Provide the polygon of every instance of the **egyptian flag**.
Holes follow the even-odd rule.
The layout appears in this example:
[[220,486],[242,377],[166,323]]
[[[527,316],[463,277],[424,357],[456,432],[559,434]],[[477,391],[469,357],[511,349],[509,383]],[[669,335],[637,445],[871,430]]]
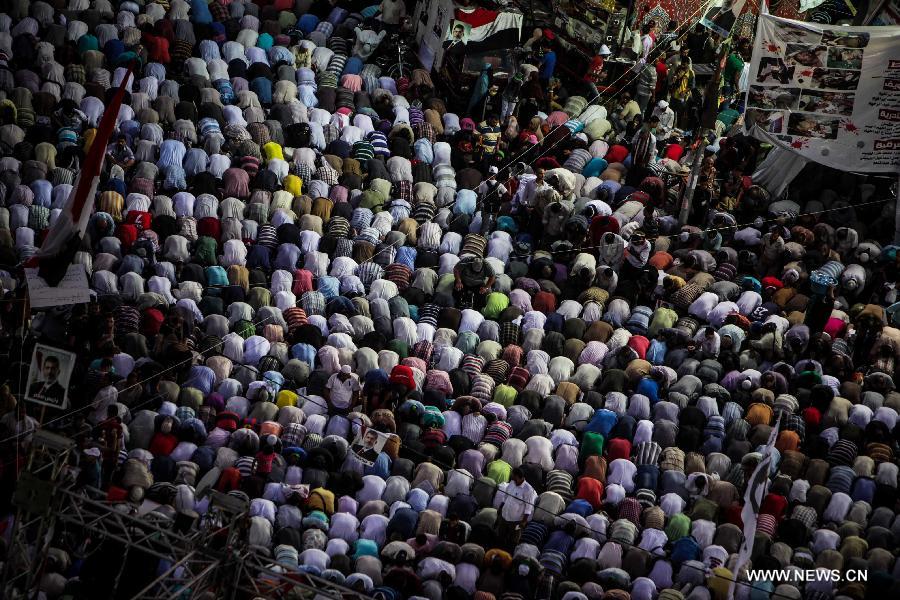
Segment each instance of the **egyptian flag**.
[[114,130],[119,112],[127,86],[132,77],[136,63],[132,61],[123,80],[106,109],[98,126],[96,134],[64,208],[48,232],[41,247],[27,266],[37,266],[39,276],[44,279],[49,286],[55,287],[64,276],[76,253],[80,249],[94,205],[102,167],[108,144]]
[[455,19],[471,25],[471,30],[468,37],[466,48],[467,53],[474,53],[502,49],[509,49],[517,46],[520,40],[523,15],[517,13],[492,11],[479,7],[473,8],[460,8],[455,11]]

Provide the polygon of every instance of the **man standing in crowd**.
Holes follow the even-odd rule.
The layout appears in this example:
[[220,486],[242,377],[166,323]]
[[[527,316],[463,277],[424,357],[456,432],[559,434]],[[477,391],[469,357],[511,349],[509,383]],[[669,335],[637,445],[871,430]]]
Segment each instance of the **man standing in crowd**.
[[475,256],[469,256],[461,259],[454,268],[454,282],[455,298],[461,305],[477,307],[483,305],[485,295],[489,293],[495,281],[495,273],[492,266],[482,258]]
[[647,111],[648,106],[653,98],[656,89],[657,79],[657,71],[654,65],[650,64],[643,64],[637,79],[635,94],[635,100],[640,110],[640,115],[645,115]]
[[745,62],[750,59],[751,51],[751,47],[750,40],[746,38],[741,38],[729,54],[722,72],[723,94],[726,97],[730,97],[739,89],[740,79],[744,69]]
[[345,414],[351,411],[358,404],[361,388],[358,375],[352,372],[352,368],[348,365],[343,365],[339,372],[333,374],[328,380],[326,387],[326,398],[335,411]]
[[481,161],[483,170],[487,170],[494,165],[501,136],[500,119],[498,115],[492,114],[479,124],[478,128],[479,142],[479,147],[481,151]]
[[556,68],[557,55],[553,49],[552,40],[545,40],[542,45],[542,55],[539,70],[539,76],[542,86],[547,90],[551,78],[553,78]]
[[515,547],[521,534],[521,530],[525,528],[532,515],[537,502],[538,496],[531,484],[526,481],[524,473],[521,468],[517,467],[511,471],[510,481],[497,490],[500,497],[500,518],[498,522],[499,529],[498,533],[499,537],[510,548]]

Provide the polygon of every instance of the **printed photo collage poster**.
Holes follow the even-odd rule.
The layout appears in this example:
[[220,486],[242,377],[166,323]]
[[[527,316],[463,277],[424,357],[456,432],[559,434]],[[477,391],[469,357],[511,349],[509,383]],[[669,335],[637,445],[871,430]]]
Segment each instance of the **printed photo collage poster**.
[[900,27],[828,27],[765,15],[760,15],[749,74],[745,119],[746,126],[756,138],[795,151],[806,158],[840,170],[876,173],[900,173]]

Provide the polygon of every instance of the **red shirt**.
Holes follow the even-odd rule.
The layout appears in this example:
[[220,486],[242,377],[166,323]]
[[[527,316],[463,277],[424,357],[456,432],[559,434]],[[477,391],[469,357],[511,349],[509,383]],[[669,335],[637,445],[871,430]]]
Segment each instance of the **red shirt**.
[[604,58],[598,55],[594,57],[589,65],[585,75],[583,81],[595,83],[595,84],[599,82],[599,78],[604,66]]
[[625,146],[616,144],[610,147],[604,158],[609,164],[616,163],[622,163],[626,159],[629,154],[629,150]]
[[390,383],[400,384],[405,386],[409,390],[415,389],[416,385],[414,377],[411,368],[405,365],[395,365],[390,374],[389,379]]
[[592,244],[596,245],[599,244],[604,234],[608,232],[617,233],[619,232],[619,228],[618,221],[614,218],[610,216],[597,215],[592,220],[590,225],[589,232]]
[[677,144],[670,144],[664,149],[663,153],[663,157],[673,160],[677,162],[684,154],[684,149],[681,145]]
[[604,489],[603,484],[599,481],[590,477],[584,476],[579,479],[578,484],[576,498],[588,501],[595,510],[599,509],[602,505],[602,498]]
[[664,86],[666,85],[668,69],[664,62],[660,61],[656,63],[657,81],[655,90],[658,95],[662,91]]
[[785,497],[777,494],[769,493],[764,497],[760,512],[762,514],[769,514],[773,516],[778,520],[781,520],[784,516],[787,510],[788,502]]
[[620,459],[629,459],[632,448],[631,442],[629,440],[621,438],[615,438],[610,441],[606,449],[607,456],[609,461]]
[[178,444],[178,439],[174,434],[157,432],[152,439],[149,450],[154,456],[169,456]]
[[533,309],[540,312],[549,313],[556,310],[556,298],[552,293],[544,291],[539,292],[533,297],[532,304]]
[[644,359],[650,344],[649,340],[645,337],[640,335],[633,335],[629,340],[627,345],[637,353],[640,359]]

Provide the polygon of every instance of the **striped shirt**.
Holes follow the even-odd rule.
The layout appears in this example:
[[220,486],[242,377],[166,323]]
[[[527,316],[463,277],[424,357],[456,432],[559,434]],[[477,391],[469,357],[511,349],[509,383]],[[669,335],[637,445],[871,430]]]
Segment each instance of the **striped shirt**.
[[495,384],[494,379],[489,375],[485,373],[479,373],[473,377],[470,392],[472,396],[481,400],[483,404],[491,401]]
[[655,466],[659,459],[660,454],[662,454],[662,447],[655,442],[641,442],[634,451],[634,463],[637,465],[651,465]]
[[327,235],[334,238],[345,238],[349,236],[351,229],[349,221],[345,218],[340,216],[333,216],[329,221],[326,227]]
[[385,268],[384,273],[384,278],[396,284],[399,291],[402,292],[406,290],[409,286],[412,273],[411,269],[405,265],[397,263],[392,263]]
[[471,413],[464,416],[461,423],[461,434],[468,439],[472,441],[476,445],[481,442],[484,435],[487,424],[486,418],[482,415],[478,413]]
[[235,461],[234,466],[240,473],[242,478],[251,476],[254,474],[256,466],[256,458],[249,456],[242,456]]
[[412,214],[412,218],[420,225],[428,221],[433,220],[436,212],[436,207],[434,203],[429,201],[420,201],[415,204]]
[[419,317],[419,323],[429,325],[436,328],[437,326],[437,322],[441,309],[439,306],[433,303],[426,303],[420,308]]
[[372,143],[367,140],[361,140],[354,143],[352,149],[352,154],[353,158],[363,163],[375,157],[375,149]]
[[496,153],[499,141],[501,131],[499,126],[491,126],[486,122],[482,122],[479,126],[478,131],[484,154],[491,155]]
[[379,265],[373,262],[369,261],[361,264],[356,268],[355,274],[366,287],[368,289],[371,284],[376,280],[382,278],[384,274],[384,269]]
[[122,211],[124,206],[124,199],[119,193],[112,191],[105,191],[100,194],[99,201],[100,210],[109,213],[117,223],[123,219]]
[[140,322],[140,313],[136,308],[126,305],[122,305],[115,309],[114,315],[115,325],[117,335],[123,335],[128,333],[137,332]]
[[308,323],[307,315],[303,309],[298,307],[291,307],[283,312],[283,316],[288,326],[288,330],[290,331]]
[[71,64],[64,68],[64,76],[66,81],[74,82],[83,85],[86,80],[86,71],[84,65]]
[[505,441],[511,437],[513,432],[512,427],[510,424],[503,421],[496,421],[489,426],[488,426],[485,432],[483,441],[494,445],[499,448],[502,446]]
[[422,224],[418,232],[418,246],[421,248],[437,251],[440,245],[441,231],[440,226],[432,221],[429,221]]
[[848,439],[840,439],[832,446],[828,454],[827,460],[832,466],[847,465],[852,465],[857,455],[858,451],[856,444]]
[[372,145],[375,154],[389,157],[390,153],[387,138],[384,134],[379,131],[373,131],[368,134],[367,138]]
[[301,306],[307,315],[325,315],[325,299],[323,295],[316,291],[310,291],[303,294],[301,298]]
[[278,246],[278,241],[277,230],[273,225],[266,223],[267,224],[260,225],[257,232],[257,244],[270,248],[274,248]]
[[51,170],[48,177],[49,182],[55,187],[61,185],[74,185],[75,173],[69,169],[57,167]]

